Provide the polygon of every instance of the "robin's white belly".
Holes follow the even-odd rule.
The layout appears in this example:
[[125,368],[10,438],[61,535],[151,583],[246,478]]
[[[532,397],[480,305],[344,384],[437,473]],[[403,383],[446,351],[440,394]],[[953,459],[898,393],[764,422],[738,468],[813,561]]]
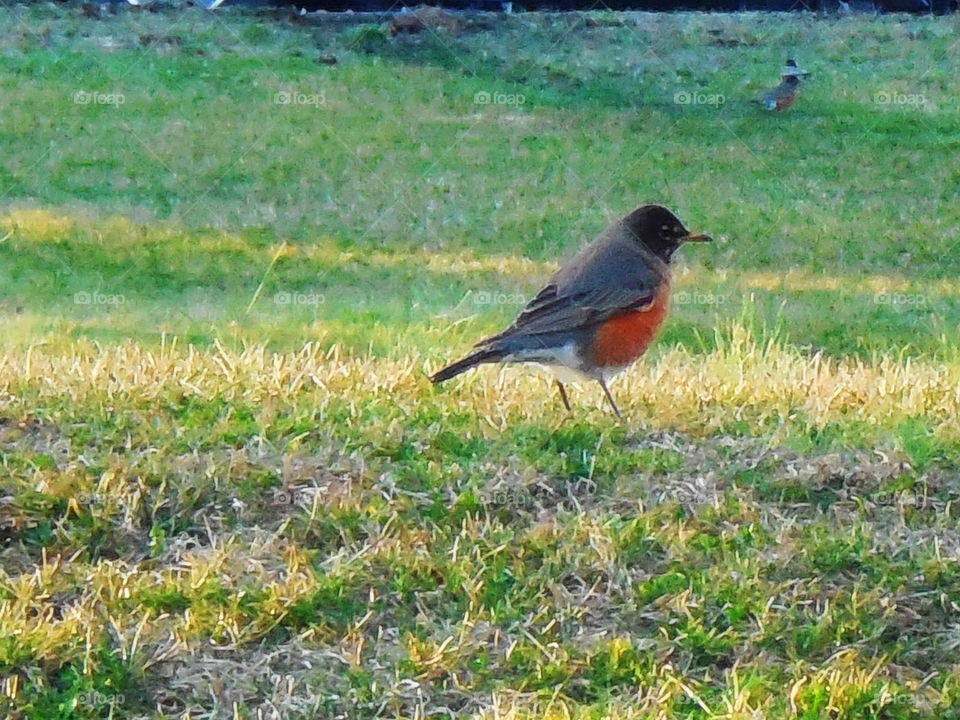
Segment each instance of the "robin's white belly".
[[586,365],[578,353],[574,344],[570,343],[561,347],[518,353],[503,359],[507,362],[528,362],[548,370],[561,382],[576,382],[586,380],[602,380],[607,383],[630,365],[602,367],[591,367]]
[[571,368],[564,365],[559,365],[535,363],[548,370],[561,382],[574,382],[586,380],[601,380],[606,383],[608,383],[625,370],[631,365],[599,367],[588,369],[584,368],[578,369]]
[[573,342],[553,350],[553,356],[549,362],[536,363],[553,373],[556,378],[562,382],[574,382],[587,379],[587,376],[583,369],[583,362],[576,350]]
[[586,373],[578,369],[559,364],[552,364],[534,363],[537,365],[549,371],[561,382],[568,383],[572,383],[590,379]]

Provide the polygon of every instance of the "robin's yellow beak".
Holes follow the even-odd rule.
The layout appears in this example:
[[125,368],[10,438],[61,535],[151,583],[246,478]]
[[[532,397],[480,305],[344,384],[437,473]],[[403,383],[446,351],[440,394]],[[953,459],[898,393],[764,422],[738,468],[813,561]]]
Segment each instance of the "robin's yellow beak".
[[703,233],[690,233],[684,238],[684,242],[710,242],[714,239],[710,235]]

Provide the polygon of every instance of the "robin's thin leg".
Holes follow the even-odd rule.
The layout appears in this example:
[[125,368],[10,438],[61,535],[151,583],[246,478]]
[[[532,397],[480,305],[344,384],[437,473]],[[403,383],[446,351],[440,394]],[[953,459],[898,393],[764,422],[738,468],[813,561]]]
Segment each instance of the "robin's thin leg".
[[611,393],[603,379],[600,379],[599,382],[604,391],[607,398],[614,412],[618,418],[622,420],[622,415],[617,406]]
[[572,410],[564,385],[558,380],[556,380],[556,384],[559,390],[562,401],[568,413],[572,415]]

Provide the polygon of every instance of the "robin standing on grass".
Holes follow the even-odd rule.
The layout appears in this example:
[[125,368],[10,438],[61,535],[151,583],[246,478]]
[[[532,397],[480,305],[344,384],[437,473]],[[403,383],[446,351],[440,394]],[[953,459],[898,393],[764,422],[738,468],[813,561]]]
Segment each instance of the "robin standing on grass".
[[787,59],[781,73],[781,84],[765,93],[762,97],[755,101],[767,110],[780,112],[790,107],[795,101],[801,78],[807,78],[810,74],[800,70],[794,59]]
[[606,383],[638,359],[652,342],[668,311],[670,278],[669,265],[673,254],[684,242],[704,242],[712,239],[707,235],[690,233],[673,213],[658,205],[643,205],[617,221],[560,268],[506,330],[479,342],[471,355],[438,371],[430,379],[438,384],[482,363],[530,362],[550,367],[557,376],[557,385],[566,410],[572,412],[562,380],[586,378],[598,381],[617,417],[622,417]]

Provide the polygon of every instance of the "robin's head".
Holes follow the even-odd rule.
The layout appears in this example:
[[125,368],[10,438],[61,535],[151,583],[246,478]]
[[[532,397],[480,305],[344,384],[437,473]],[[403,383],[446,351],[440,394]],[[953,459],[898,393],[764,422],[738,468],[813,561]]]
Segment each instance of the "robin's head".
[[801,70],[794,59],[787,59],[781,71],[781,80],[796,83],[802,78],[805,79],[809,77],[810,73]]
[[660,205],[644,205],[633,211],[622,220],[622,224],[635,239],[665,262],[669,262],[674,252],[685,242],[708,242],[713,239],[708,235],[700,233],[691,233],[673,213]]

